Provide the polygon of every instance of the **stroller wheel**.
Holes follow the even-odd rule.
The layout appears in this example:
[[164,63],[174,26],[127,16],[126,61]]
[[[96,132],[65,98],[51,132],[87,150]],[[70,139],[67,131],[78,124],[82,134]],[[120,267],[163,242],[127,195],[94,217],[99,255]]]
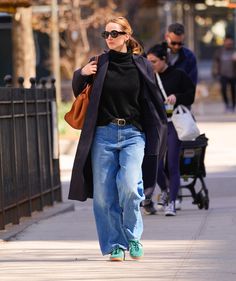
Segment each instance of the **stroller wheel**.
[[201,192],[198,192],[196,196],[195,203],[195,205],[196,203],[199,209],[203,209],[205,201],[205,198]]
[[206,196],[200,191],[197,195],[197,204],[199,209],[201,209],[205,208],[205,210],[208,210],[209,208],[209,199],[207,195]]
[[205,210],[208,210],[209,208],[209,200],[206,196],[204,199],[204,206]]
[[203,202],[199,202],[198,204],[198,208],[201,209],[203,209]]

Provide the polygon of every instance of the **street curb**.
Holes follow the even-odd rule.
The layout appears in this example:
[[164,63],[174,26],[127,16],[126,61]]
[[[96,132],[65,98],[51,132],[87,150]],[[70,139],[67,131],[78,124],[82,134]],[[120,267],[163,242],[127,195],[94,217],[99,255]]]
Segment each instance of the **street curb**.
[[37,223],[42,220],[48,219],[49,218],[66,212],[70,212],[75,210],[74,204],[66,202],[67,203],[61,202],[63,203],[57,203],[52,206],[43,208],[43,211],[38,212],[34,212],[31,217],[27,217],[21,218],[20,223],[21,224],[15,225],[8,225],[4,230],[0,230],[0,243],[8,241],[12,239],[27,228],[33,224]]

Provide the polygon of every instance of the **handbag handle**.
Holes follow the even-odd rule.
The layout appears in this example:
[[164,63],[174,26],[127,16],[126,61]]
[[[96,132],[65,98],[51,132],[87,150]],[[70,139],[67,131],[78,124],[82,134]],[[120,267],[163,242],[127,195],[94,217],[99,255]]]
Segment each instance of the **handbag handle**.
[[181,114],[186,113],[190,113],[191,115],[191,111],[185,106],[181,104],[179,105],[174,109],[173,114],[179,114],[177,113]]
[[[94,60],[98,65],[99,56],[97,55],[93,58],[95,58]],[[93,76],[93,80],[92,81],[94,82],[96,74],[96,72]],[[98,69],[98,68],[97,67],[97,69]]]
[[97,55],[93,58],[96,58],[94,60],[97,64],[98,62],[98,60],[99,56]]

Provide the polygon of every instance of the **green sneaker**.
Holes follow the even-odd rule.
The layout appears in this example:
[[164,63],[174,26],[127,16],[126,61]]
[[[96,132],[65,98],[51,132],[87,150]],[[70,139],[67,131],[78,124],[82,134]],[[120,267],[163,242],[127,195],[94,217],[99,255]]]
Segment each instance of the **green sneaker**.
[[129,243],[129,249],[130,257],[133,259],[139,259],[143,256],[144,252],[143,254],[143,248],[141,244],[138,240],[130,240]]
[[110,260],[113,261],[121,261],[125,260],[125,255],[124,250],[120,248],[117,248],[111,252]]

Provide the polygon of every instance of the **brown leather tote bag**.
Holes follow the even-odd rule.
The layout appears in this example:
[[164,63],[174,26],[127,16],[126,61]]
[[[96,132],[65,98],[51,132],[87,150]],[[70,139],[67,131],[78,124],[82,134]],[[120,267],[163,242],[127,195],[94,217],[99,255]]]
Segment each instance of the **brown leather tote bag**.
[[[80,130],[83,128],[85,117],[89,103],[91,91],[93,83],[91,84],[87,84],[86,86],[79,95],[75,99],[69,112],[66,113],[64,117],[65,120],[72,128]],[[98,62],[98,57],[96,56],[94,61]],[[95,74],[94,76],[93,80],[94,82]]]

